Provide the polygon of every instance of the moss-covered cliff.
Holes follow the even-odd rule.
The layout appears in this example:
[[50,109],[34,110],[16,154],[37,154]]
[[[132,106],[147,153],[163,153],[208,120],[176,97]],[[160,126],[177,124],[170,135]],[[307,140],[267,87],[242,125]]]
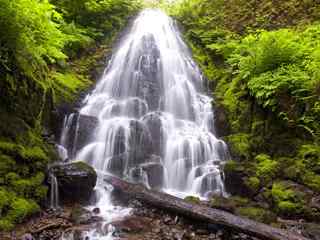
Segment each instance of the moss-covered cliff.
[[56,124],[55,112],[58,105],[74,102],[78,98],[81,91],[88,88],[96,79],[101,72],[101,68],[105,62],[104,58],[110,50],[112,42],[116,35],[127,23],[129,18],[136,14],[141,4],[137,1],[117,0],[93,1],[85,0],[69,1],[7,0],[0,0],[0,87],[1,91],[0,100],[0,230],[8,230],[29,216],[39,211],[47,196],[47,188],[44,183],[47,164],[57,160],[53,135]]
[[320,48],[319,1],[298,1],[294,0],[284,1],[271,0],[255,1],[229,0],[225,1],[215,0],[183,0],[170,9],[172,15],[179,21],[196,60],[200,64],[215,98],[213,105],[216,110],[216,127],[219,135],[225,139],[230,148],[232,159],[225,165],[226,185],[231,194],[247,199],[235,205],[240,214],[262,220],[259,216],[269,209],[280,216],[292,218],[303,218],[313,221],[320,222],[320,208],[317,204],[320,187],[320,148],[319,144],[320,136],[320,79],[319,70]]

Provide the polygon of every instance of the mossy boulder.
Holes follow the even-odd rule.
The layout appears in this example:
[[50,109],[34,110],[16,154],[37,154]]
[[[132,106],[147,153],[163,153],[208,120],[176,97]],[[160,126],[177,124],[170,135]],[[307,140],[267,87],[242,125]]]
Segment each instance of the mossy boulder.
[[239,195],[245,197],[249,196],[253,196],[255,193],[252,188],[247,182],[248,178],[248,174],[247,172],[248,168],[243,163],[231,160],[224,165],[225,183],[226,188],[227,192],[228,192],[233,195]]
[[210,205],[210,207],[223,210],[231,213],[235,213],[237,208],[240,207],[246,206],[249,204],[249,200],[248,199],[237,196],[232,196],[227,198],[218,196],[216,196],[212,198],[209,203]]
[[303,217],[311,221],[320,222],[320,204],[318,204],[319,199],[316,197],[316,193],[310,189],[302,185],[289,181],[278,181],[273,184],[272,187],[270,196],[272,199],[275,212],[282,216],[286,217],[295,218],[299,218]]
[[87,164],[83,162],[74,162],[69,164],[57,165],[53,166],[50,170],[56,177],[58,182],[60,196],[64,202],[79,202],[83,203],[88,202],[90,198],[97,181],[97,175],[95,171],[92,167]]
[[188,196],[184,198],[184,200],[190,203],[196,204],[200,204],[201,202],[200,198],[193,196]]

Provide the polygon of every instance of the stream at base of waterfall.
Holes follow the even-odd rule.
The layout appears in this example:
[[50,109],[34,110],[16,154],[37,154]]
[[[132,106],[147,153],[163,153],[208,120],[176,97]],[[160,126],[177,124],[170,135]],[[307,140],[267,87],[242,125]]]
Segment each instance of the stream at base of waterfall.
[[[112,187],[103,183],[103,173],[109,173],[130,181],[141,183],[150,188],[164,191],[182,198],[191,195],[207,198],[213,195],[226,195],[223,182],[223,174],[220,168],[228,158],[228,153],[226,145],[223,141],[216,138],[214,126],[214,113],[212,109],[212,98],[205,94],[206,90],[206,81],[199,69],[192,59],[190,51],[183,41],[175,22],[160,10],[146,9],[139,14],[128,31],[121,40],[102,77],[92,92],[84,99],[82,108],[76,113],[66,116],[61,136],[59,151],[63,159],[82,160],[93,166],[98,173],[98,182],[96,188],[95,203],[89,209],[98,208],[106,224],[130,214],[130,209],[112,205],[110,195]],[[87,233],[90,239],[112,239],[112,225],[104,235],[93,230]]]

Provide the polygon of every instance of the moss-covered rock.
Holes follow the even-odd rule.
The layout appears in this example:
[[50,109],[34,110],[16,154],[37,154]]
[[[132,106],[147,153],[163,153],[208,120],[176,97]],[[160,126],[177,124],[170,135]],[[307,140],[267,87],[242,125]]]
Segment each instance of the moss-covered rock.
[[271,180],[275,178],[279,170],[277,161],[271,159],[270,156],[269,156],[265,154],[260,154],[256,156],[255,160],[257,161],[256,166],[256,174],[257,178],[258,178],[265,183],[267,183],[271,181]]
[[13,228],[15,224],[20,223],[27,217],[38,212],[40,209],[39,205],[33,200],[17,196],[15,192],[6,190],[5,188],[0,188],[0,230],[4,230],[7,231]]
[[91,196],[97,180],[97,175],[95,171],[92,167],[87,164],[83,162],[75,162],[71,163],[58,165],[51,167],[50,172],[56,176],[58,182],[60,197],[65,201],[70,202],[88,202]]
[[236,210],[236,213],[244,217],[246,217],[252,219],[256,221],[261,222],[268,224],[275,222],[276,222],[276,214],[272,213],[272,212],[262,208],[254,207],[241,207]]
[[210,207],[219,209],[233,213],[235,213],[237,209],[237,208],[241,207],[246,206],[249,204],[249,200],[248,199],[237,196],[232,196],[227,198],[223,197],[221,197],[215,196],[217,197],[213,197],[210,201]]
[[288,182],[277,182],[272,185],[271,193],[272,199],[274,203],[275,211],[282,215],[287,216],[293,216],[302,213],[304,204],[305,204],[304,199],[303,200],[304,194],[301,192],[295,191],[293,190]]
[[201,202],[200,198],[193,196],[188,196],[184,198],[185,201],[195,204],[197,204],[201,203]]
[[230,193],[236,195],[244,196],[245,197],[254,195],[256,191],[257,190],[253,188],[247,183],[248,175],[247,171],[248,169],[246,165],[240,162],[239,162],[231,160],[224,165],[225,182],[226,190]]

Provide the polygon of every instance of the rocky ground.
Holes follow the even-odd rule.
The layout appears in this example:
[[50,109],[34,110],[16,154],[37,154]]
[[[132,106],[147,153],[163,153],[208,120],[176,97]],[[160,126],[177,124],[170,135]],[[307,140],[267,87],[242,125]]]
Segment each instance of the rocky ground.
[[[116,228],[113,234],[116,240],[192,240],[203,240],[207,239],[224,240],[234,240],[238,239],[245,240],[255,240],[257,239],[243,234],[235,233],[227,229],[224,229],[215,225],[197,222],[144,205],[135,200],[131,200],[128,205],[133,209],[131,215],[124,219],[110,223]],[[92,212],[87,211],[77,204],[76,206],[65,206],[60,212],[54,212],[49,210],[41,213],[41,215],[35,217],[28,222],[20,225],[11,233],[0,233],[0,239],[5,240],[19,239],[28,240],[59,240],[64,232],[66,235],[73,236],[73,240],[91,240],[82,233],[96,227],[100,233],[107,232],[109,225],[102,224],[102,220],[98,215],[100,209],[96,209]]]

